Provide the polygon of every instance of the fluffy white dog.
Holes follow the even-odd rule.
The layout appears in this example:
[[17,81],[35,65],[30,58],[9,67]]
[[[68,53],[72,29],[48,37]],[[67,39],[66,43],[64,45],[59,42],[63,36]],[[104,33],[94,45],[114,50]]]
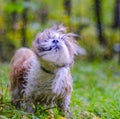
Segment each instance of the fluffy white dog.
[[47,29],[37,35],[35,40],[33,43],[33,50],[26,48],[21,48],[17,50],[12,60],[11,65],[10,82],[11,86],[12,102],[16,107],[21,107],[24,103],[26,108],[28,112],[34,112],[35,110],[32,105],[34,104],[34,105],[38,102],[42,105],[51,107],[51,106],[55,105],[57,106],[59,110],[64,111],[68,118],[70,114],[70,107],[72,88],[72,78],[71,74],[70,69],[74,62],[74,56],[78,54],[85,54],[85,53],[84,49],[78,46],[77,41],[73,39],[74,34],[69,33],[65,35],[65,27],[61,26],[55,26],[49,29]]

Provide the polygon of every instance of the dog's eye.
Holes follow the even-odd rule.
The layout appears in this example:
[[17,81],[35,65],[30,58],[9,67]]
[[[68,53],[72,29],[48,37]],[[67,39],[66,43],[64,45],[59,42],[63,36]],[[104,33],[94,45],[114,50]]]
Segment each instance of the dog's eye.
[[39,44],[40,43],[39,38],[37,38],[36,43]]
[[48,42],[48,39],[47,39],[45,40],[44,41],[44,42]]

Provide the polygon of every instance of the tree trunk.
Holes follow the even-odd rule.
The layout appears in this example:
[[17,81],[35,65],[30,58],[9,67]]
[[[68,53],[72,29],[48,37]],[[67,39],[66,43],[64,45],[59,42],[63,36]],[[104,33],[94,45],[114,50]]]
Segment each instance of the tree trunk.
[[[12,30],[15,31],[15,26],[17,19],[17,15],[18,15],[16,11],[14,11],[11,13],[12,19],[11,20]],[[16,5],[15,4],[16,0],[11,0],[12,4]]]
[[71,0],[64,0],[64,8],[67,15],[70,16],[71,14]]
[[116,2],[114,12],[113,25],[114,30],[115,29],[120,28],[120,0],[116,0]]
[[[113,25],[113,27],[112,25],[113,29],[119,29],[119,35],[118,33],[119,37],[119,46],[120,44],[120,0],[116,0],[114,11]],[[118,61],[120,65],[120,52],[119,50]]]
[[43,25],[45,25],[47,23],[48,19],[49,11],[48,13],[48,8],[47,4],[42,4],[40,10],[38,14],[40,16],[40,20]]
[[[21,29],[22,41],[22,46],[25,46],[23,47],[27,46],[27,39],[26,32],[28,19],[28,8],[24,8],[22,15],[22,22],[23,24]],[[28,2],[30,0],[24,0],[24,2]]]
[[98,38],[101,45],[106,46],[106,41],[103,34],[102,20],[101,11],[102,11],[101,6],[101,0],[95,0],[95,9],[96,23],[97,21],[96,25],[97,23],[97,28]]

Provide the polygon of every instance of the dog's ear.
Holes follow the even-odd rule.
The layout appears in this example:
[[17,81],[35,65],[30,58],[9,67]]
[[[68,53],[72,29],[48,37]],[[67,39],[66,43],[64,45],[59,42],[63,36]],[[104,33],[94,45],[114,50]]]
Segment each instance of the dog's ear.
[[76,43],[73,45],[75,50],[75,55],[81,56],[82,55],[86,55],[87,54],[85,49],[83,48],[79,45],[77,44],[79,43]]
[[65,38],[66,36],[65,41],[69,49],[72,53],[74,55],[86,55],[86,50],[79,45],[78,44],[77,40],[74,39],[74,36],[78,36],[78,35],[71,33],[70,33],[66,34]]
[[43,37],[42,33],[38,33],[34,41],[33,42],[33,50],[38,56],[39,52],[39,45],[41,41],[43,38]]

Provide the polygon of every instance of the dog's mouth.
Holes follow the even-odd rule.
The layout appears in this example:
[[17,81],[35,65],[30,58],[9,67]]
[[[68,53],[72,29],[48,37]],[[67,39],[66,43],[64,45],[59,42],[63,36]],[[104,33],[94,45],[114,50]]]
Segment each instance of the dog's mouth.
[[53,49],[57,52],[59,49],[60,51],[61,46],[57,45],[54,45],[52,49]]
[[38,48],[40,52],[44,52],[54,50],[57,52],[59,49],[60,51],[60,46],[58,45],[54,45],[50,47],[40,47]]
[[52,47],[47,48],[45,47],[39,47],[38,49],[40,52],[51,51],[52,49]]

